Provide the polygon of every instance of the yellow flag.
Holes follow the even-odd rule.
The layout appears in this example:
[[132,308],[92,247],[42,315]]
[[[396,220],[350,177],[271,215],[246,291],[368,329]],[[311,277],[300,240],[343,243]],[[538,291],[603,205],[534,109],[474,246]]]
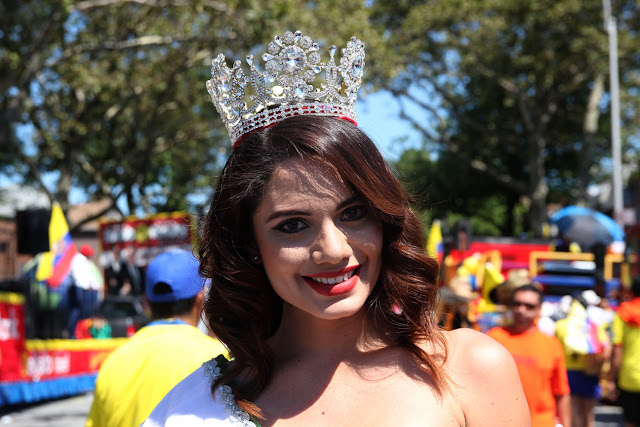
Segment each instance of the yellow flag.
[[69,228],[63,212],[58,202],[54,202],[52,206],[51,217],[49,227],[49,235],[50,251],[57,255],[63,251],[67,244],[65,241],[69,232]]
[[432,257],[437,258],[439,263],[442,263],[443,253],[443,240],[441,228],[440,220],[437,219],[432,222],[428,238],[427,245],[427,253]]
[[55,201],[52,206],[51,216],[49,226],[49,243],[50,247],[49,251],[42,254],[36,273],[36,279],[39,281],[47,281],[56,286],[60,283],[69,270],[71,260],[76,251],[69,232],[69,228],[63,212],[59,204]]
[[54,258],[52,252],[44,252],[42,254],[36,270],[36,280],[43,282],[47,280],[52,274],[53,270],[53,262]]

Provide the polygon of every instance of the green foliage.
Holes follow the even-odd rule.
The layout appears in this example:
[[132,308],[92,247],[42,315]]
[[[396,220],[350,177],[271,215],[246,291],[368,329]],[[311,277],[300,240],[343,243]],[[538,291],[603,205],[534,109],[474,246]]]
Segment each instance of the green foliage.
[[[545,217],[546,201],[562,199],[566,202],[583,201],[587,186],[601,178],[600,167],[602,158],[609,155],[609,119],[607,98],[599,91],[608,74],[608,35],[603,29],[602,1],[553,0],[531,1],[464,0],[374,1],[373,21],[386,28],[386,43],[395,47],[393,69],[386,70],[384,76],[392,81],[391,87],[400,100],[423,108],[424,116],[410,117],[410,122],[424,134],[425,147],[432,153],[433,164],[422,162],[423,172],[412,174],[421,182],[412,184],[418,193],[428,192],[444,200],[440,188],[443,184],[452,195],[447,212],[478,217],[490,211],[489,223],[507,235],[526,231],[536,233]],[[621,80],[626,124],[624,135],[638,135],[638,87],[640,57],[637,53],[640,12],[634,1],[615,2],[614,14],[618,17]],[[528,206],[526,227],[522,230],[520,208]],[[447,182],[437,182],[436,175],[444,172]],[[432,181],[422,182],[427,174]]]
[[423,150],[410,149],[405,151],[393,165],[408,192],[413,195],[415,209],[423,214],[427,225],[433,219],[447,220],[449,224],[454,224],[458,219],[471,218],[474,232],[481,235],[500,235],[511,234],[513,230],[506,230],[505,226],[509,221],[511,203],[505,192],[496,192],[495,187],[488,185],[486,179],[472,170],[460,173],[466,166],[454,157],[444,153],[437,159],[431,159],[429,154]]
[[[172,2],[109,0],[94,1],[6,0],[0,3],[0,111],[0,173],[38,184],[65,206],[72,186],[80,187],[95,197],[126,198],[129,213],[195,209],[188,201],[205,199],[229,150],[227,136],[204,88],[211,58],[222,51],[230,61],[260,50],[275,34],[299,28],[328,46],[358,35],[367,45],[367,77],[370,87],[388,87],[403,103],[421,106],[425,115],[408,118],[424,137],[425,151],[408,151],[395,165],[410,191],[417,195],[416,209],[433,218],[471,217],[477,233],[516,235],[523,231],[534,233],[543,219],[546,201],[574,202],[583,198],[587,184],[607,178],[599,163],[608,153],[610,128],[607,96],[598,95],[599,84],[608,87],[608,37],[603,28],[601,0],[511,0],[332,0],[311,2],[299,0],[247,0]],[[633,161],[632,143],[640,144],[640,57],[637,50],[640,13],[634,0],[615,1],[613,13],[618,17],[622,114],[626,161]],[[55,176],[55,189],[44,185]],[[586,124],[591,118],[596,125],[589,131]]]
[[[205,89],[205,81],[209,78],[210,61],[220,51],[230,60],[243,59],[248,52],[262,52],[274,35],[298,28],[324,44],[343,43],[354,33],[376,44],[376,37],[366,18],[368,13],[362,0],[329,1],[312,3],[299,0],[280,0],[269,2],[250,0],[172,2],[108,0],[59,3],[45,0],[18,1],[6,0],[0,6],[0,137],[9,144],[11,155],[0,158],[3,172],[37,183],[65,207],[71,186],[82,188],[94,197],[126,198],[129,213],[148,213],[198,208],[186,203],[195,193],[206,197],[229,150],[228,138]],[[55,188],[45,186],[52,173],[56,174]]]

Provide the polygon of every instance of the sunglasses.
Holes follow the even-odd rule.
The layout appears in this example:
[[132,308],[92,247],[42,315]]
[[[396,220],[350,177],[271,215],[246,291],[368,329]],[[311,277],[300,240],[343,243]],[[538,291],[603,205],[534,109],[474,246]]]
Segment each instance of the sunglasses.
[[532,310],[538,307],[540,305],[528,303],[520,301],[512,301],[511,306],[512,307],[514,308],[519,306],[523,306],[528,310]]

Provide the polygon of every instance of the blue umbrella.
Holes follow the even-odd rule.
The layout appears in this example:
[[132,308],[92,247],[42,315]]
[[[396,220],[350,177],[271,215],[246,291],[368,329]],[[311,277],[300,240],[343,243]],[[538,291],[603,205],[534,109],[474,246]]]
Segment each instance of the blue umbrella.
[[582,248],[587,250],[597,243],[608,245],[614,241],[624,241],[625,237],[624,230],[610,217],[592,209],[579,206],[568,206],[558,211],[550,217],[550,222],[557,226],[559,234],[564,237],[579,244]]

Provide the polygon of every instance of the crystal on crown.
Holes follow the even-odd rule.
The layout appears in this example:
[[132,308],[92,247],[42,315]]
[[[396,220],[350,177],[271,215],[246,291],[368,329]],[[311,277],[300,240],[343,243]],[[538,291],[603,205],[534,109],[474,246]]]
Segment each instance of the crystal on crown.
[[335,62],[336,45],[329,48],[330,58],[326,63],[322,62],[319,44],[299,31],[293,33],[288,31],[281,35],[276,35],[261,58],[265,63],[264,73],[256,69],[254,55],[247,55],[245,59],[250,68],[250,75],[245,75],[240,61],[235,61],[232,68],[228,68],[223,54],[219,54],[212,62],[211,79],[206,82],[208,92],[228,131],[233,145],[244,135],[254,130],[274,124],[294,115],[305,114],[340,117],[356,121],[355,104],[363,73],[365,53],[363,42],[353,36],[342,51],[339,66]]

